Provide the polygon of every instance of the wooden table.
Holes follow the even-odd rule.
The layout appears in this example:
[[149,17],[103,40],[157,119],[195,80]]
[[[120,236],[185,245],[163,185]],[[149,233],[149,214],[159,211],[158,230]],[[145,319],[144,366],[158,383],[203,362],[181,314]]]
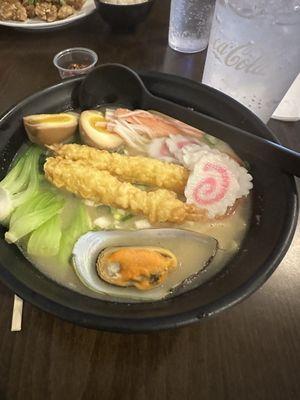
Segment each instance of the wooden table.
[[[43,312],[29,304],[25,304],[22,331],[18,333],[10,332],[13,293],[0,283],[0,400],[63,399],[162,400],[166,399],[191,400],[196,399],[225,400],[295,400],[300,398],[300,274],[299,268],[300,231],[299,227],[292,245],[284,260],[266,284],[246,301],[216,317],[185,328],[157,333],[137,335],[114,334],[86,329],[70,324]],[[174,52],[167,47],[169,1],[161,0],[156,3],[150,18],[134,34],[113,36],[97,14],[76,25],[63,30],[40,33],[29,33],[0,28],[0,112],[36,91],[59,81],[58,73],[52,64],[53,55],[65,48],[79,46],[92,48],[98,53],[100,62],[121,62],[138,69],[165,71],[200,81],[206,54],[185,55]],[[300,151],[300,124],[272,122],[271,127],[283,143]]]

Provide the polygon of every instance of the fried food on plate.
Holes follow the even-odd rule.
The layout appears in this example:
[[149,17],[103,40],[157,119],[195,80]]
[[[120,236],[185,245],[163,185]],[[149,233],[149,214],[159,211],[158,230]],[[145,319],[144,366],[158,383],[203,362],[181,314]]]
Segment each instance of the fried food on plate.
[[67,18],[83,7],[85,0],[9,0],[0,0],[0,21],[10,21],[8,20],[24,22],[30,19],[36,18],[37,20],[41,20],[49,23]]

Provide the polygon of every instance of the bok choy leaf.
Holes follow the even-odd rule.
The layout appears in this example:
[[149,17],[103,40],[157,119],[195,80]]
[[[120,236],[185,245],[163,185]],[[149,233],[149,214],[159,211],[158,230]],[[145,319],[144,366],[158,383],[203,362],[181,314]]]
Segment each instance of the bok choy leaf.
[[32,145],[19,159],[3,180],[0,183],[0,223],[5,223],[8,221],[11,214],[14,210],[29,199],[38,189],[41,176],[39,172],[39,158],[42,152],[42,150]]
[[61,239],[61,243],[60,247],[59,256],[60,261],[64,264],[68,264],[69,263],[73,248],[75,243],[79,238],[81,236],[92,229],[92,223],[86,207],[82,202],[78,202],[78,206],[76,207],[72,221],[69,225],[64,231]]
[[23,204],[19,207],[16,210],[12,215],[10,220],[9,229],[5,234],[6,241],[10,243],[14,243],[26,236],[28,234],[37,229],[51,218],[61,212],[65,202],[63,198],[55,193],[51,192],[38,192],[37,194],[30,198]]
[[61,215],[58,214],[51,218],[34,231],[31,233],[27,246],[27,251],[29,255],[41,257],[49,257],[54,256],[59,253],[60,241],[62,236]]

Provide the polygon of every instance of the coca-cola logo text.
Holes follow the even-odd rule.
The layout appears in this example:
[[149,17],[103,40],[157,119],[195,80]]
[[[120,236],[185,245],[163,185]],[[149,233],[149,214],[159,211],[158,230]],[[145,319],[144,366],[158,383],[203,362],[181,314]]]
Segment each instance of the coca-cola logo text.
[[213,42],[212,51],[213,53],[218,60],[226,65],[226,66],[231,67],[238,71],[240,70],[245,72],[257,75],[265,75],[266,68],[267,64],[266,60],[261,51],[255,47],[253,43],[248,43],[240,45],[232,42],[228,42],[221,39],[217,39]]

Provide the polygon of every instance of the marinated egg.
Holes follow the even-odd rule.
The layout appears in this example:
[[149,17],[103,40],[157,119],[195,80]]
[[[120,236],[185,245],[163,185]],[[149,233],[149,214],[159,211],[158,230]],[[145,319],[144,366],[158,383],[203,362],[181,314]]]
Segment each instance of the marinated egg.
[[101,149],[115,149],[123,144],[123,139],[118,135],[114,133],[108,132],[106,129],[106,121],[103,115],[100,111],[92,110],[86,110],[81,113],[79,123],[79,129],[82,141],[87,145]]
[[74,113],[60,113],[58,114],[39,114],[26,116],[23,118],[24,126],[30,141],[39,145],[49,145],[57,143],[61,143],[70,140],[75,133],[78,125],[78,115]]

